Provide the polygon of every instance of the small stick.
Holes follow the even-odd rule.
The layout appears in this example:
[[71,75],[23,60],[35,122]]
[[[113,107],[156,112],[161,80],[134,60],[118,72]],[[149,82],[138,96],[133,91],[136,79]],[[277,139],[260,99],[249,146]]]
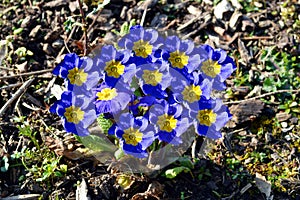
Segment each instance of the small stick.
[[13,71],[13,69],[12,68],[2,67],[0,65],[0,69],[6,70],[9,71]]
[[203,16],[200,15],[198,15],[194,17],[184,24],[178,27],[177,30],[178,31],[180,31],[192,24],[198,20]]
[[104,8],[100,9],[99,9],[96,16],[93,20],[91,24],[89,26],[87,30],[87,33],[89,33],[89,32],[92,28],[95,23],[100,15],[100,14],[103,9]]
[[87,52],[87,34],[86,23],[82,4],[81,0],[78,0],[79,7],[81,16],[82,23],[83,27],[82,28],[84,36],[83,47],[83,51],[84,49],[83,55],[86,56]]
[[[96,22],[101,13],[101,12],[103,9],[104,8],[100,9],[99,9],[96,16],[93,20],[92,22],[89,26],[86,32],[87,32],[87,34],[90,32],[93,26]],[[83,35],[80,40],[80,41],[83,40],[84,36],[85,35]]]
[[1,87],[0,90],[3,90],[12,88],[17,87],[22,85],[22,83],[15,83],[17,84],[12,84],[5,86]]
[[249,36],[251,37],[246,37],[240,38],[243,40],[262,40],[273,39],[273,36]]
[[148,3],[146,3],[144,7],[144,11],[141,19],[140,25],[143,26],[145,19],[148,7]]
[[41,194],[23,194],[21,195],[13,196],[2,198],[2,200],[30,200],[37,199],[41,197]]
[[280,90],[272,92],[267,93],[257,96],[247,99],[238,101],[226,102],[224,102],[224,105],[238,104],[246,101],[249,101],[261,98],[272,95],[280,93],[286,93],[284,92],[291,93],[299,93],[300,91],[300,89],[296,90]]
[[0,110],[0,116],[2,116],[5,112],[6,110],[12,102],[18,98],[26,91],[28,86],[33,82],[34,78],[32,79],[30,79],[25,82],[24,83],[16,92],[16,93],[12,95],[12,96],[4,105]]
[[18,74],[17,75],[5,76],[0,77],[0,80],[10,79],[13,78],[17,78],[25,76],[29,76],[34,75],[41,74],[49,72],[51,72],[54,70],[52,69],[46,69],[44,70],[36,71],[24,73]]

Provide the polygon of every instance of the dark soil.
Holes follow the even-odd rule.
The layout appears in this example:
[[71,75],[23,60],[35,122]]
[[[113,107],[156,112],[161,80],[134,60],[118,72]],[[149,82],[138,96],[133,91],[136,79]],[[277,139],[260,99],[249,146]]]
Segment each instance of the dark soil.
[[[167,179],[161,175],[165,170],[179,165],[175,163],[151,175],[132,174],[133,183],[127,190],[117,184],[118,172],[110,169],[91,156],[87,156],[77,150],[84,147],[72,136],[66,135],[58,117],[50,114],[48,109],[56,99],[51,92],[52,85],[62,85],[63,81],[50,73],[68,51],[83,55],[83,33],[79,25],[68,30],[66,22],[71,16],[75,22],[81,23],[79,8],[75,1],[66,0],[40,1],[1,1],[0,6],[0,39],[6,42],[6,51],[0,49],[0,67],[0,110],[10,100],[25,81],[34,78],[33,82],[24,90],[20,96],[12,101],[1,117],[0,128],[0,158],[8,157],[10,166],[6,172],[0,172],[0,198],[17,199],[39,199],[34,194],[40,195],[40,199],[76,199],[76,188],[83,180],[87,183],[88,196],[92,199],[189,199],[193,200],[234,199],[268,199],[255,182],[256,173],[260,172],[262,165],[253,165],[253,170],[240,162],[237,168],[232,168],[226,161],[236,155],[241,156],[247,152],[252,141],[250,136],[244,140],[239,137],[242,133],[256,128],[263,118],[274,118],[279,112],[276,105],[266,105],[257,99],[248,104],[238,103],[229,107],[235,119],[223,129],[224,139],[216,142],[209,156],[195,155],[199,160],[190,173],[182,173],[173,179]],[[163,33],[170,32],[193,40],[198,44],[208,43],[215,47],[227,50],[236,60],[239,72],[250,75],[254,66],[259,64],[258,58],[265,47],[276,47],[279,51],[283,51],[299,57],[300,53],[299,39],[300,27],[292,28],[299,15],[300,5],[299,1],[286,1],[288,6],[294,5],[294,15],[290,15],[283,22],[281,5],[283,1],[278,2],[274,1],[250,1],[255,3],[242,3],[241,15],[235,24],[231,18],[233,11],[225,12],[222,19],[216,19],[213,11],[215,7],[212,1],[153,1],[148,4],[144,26],[154,28]],[[87,19],[87,27],[91,27],[88,33],[88,52],[118,40],[119,36],[111,30],[119,31],[124,22],[129,22],[134,18],[139,25],[146,3],[142,1],[126,0],[112,0],[99,14]],[[34,149],[35,145],[28,136],[20,135],[17,126],[22,126],[28,122],[41,148],[47,148],[54,154],[61,157],[59,163],[67,165],[69,171],[61,177],[54,177],[44,182],[37,182],[35,177],[25,168],[20,159],[12,159],[11,155],[23,148]],[[272,149],[276,148],[288,151],[287,156],[277,165],[293,161],[296,168],[300,169],[298,150],[292,151],[284,140],[273,135],[270,143],[261,138],[251,150],[261,152],[268,148]],[[273,199],[300,199],[300,178],[297,170],[296,175],[281,180],[281,187],[272,186]],[[232,88],[234,95],[223,100],[228,102],[232,101],[243,100],[253,87],[262,83],[255,79],[247,84],[236,87],[233,80],[238,76],[235,72],[227,82],[228,88]],[[299,134],[299,116],[289,116],[285,121],[290,125],[294,123],[293,133]],[[17,56],[16,49],[24,47],[34,55]],[[95,8],[89,0],[84,3],[84,12],[89,13]],[[32,167],[35,163],[40,164],[42,160],[26,161],[27,167]],[[197,137],[197,153],[203,142],[203,137]],[[191,158],[191,148],[184,155]],[[209,169],[209,174],[204,174],[203,169]],[[15,118],[19,118],[23,117],[20,123]],[[6,162],[2,159],[0,167]],[[264,164],[272,161],[267,159]]]

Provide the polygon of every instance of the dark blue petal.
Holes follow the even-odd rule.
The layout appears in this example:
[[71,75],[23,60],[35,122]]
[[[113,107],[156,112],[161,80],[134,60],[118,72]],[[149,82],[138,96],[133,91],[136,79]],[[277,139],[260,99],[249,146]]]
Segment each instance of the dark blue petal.
[[124,152],[130,155],[134,155],[132,156],[139,158],[144,158],[148,156],[147,152],[144,150],[142,150],[141,145],[133,146],[134,145],[129,145],[124,142],[123,141],[123,145],[122,145]]
[[198,124],[197,127],[197,133],[200,135],[206,136],[208,131],[210,127],[204,125]]
[[117,125],[114,123],[108,130],[108,134],[111,135],[115,135],[117,130]]
[[144,93],[144,94],[151,95],[160,99],[162,99],[166,97],[167,97],[167,93],[160,88],[162,87],[158,84],[157,86],[153,86],[148,84],[144,84],[146,85],[143,85],[142,89]]
[[180,144],[182,142],[180,138],[176,136],[176,132],[173,130],[172,132],[160,131],[156,134],[158,134],[158,139],[165,142],[176,145]]

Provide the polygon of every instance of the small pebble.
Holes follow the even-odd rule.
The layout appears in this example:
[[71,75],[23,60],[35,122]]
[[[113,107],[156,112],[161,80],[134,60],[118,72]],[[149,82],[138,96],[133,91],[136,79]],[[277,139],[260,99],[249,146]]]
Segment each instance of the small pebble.
[[288,125],[288,123],[286,122],[281,122],[281,126],[284,128],[286,128]]

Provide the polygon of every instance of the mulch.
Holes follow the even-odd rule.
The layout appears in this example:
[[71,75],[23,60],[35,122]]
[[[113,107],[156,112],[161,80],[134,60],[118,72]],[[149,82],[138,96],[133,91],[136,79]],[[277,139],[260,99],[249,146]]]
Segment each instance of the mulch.
[[[154,28],[164,34],[176,34],[185,39],[191,39],[197,44],[207,44],[227,50],[236,60],[239,72],[248,73],[251,85],[235,86],[233,80],[235,73],[227,82],[228,88],[232,89],[234,96],[230,98],[223,94],[216,94],[223,96],[234,118],[223,130],[226,136],[223,140],[217,141],[211,151],[214,157],[205,156],[200,158],[191,173],[182,173],[172,180],[159,175],[163,170],[151,175],[132,174],[133,184],[126,190],[116,183],[119,173],[103,165],[93,158],[85,155],[77,150],[84,147],[72,136],[66,135],[58,117],[50,114],[47,110],[55,100],[55,89],[59,91],[63,82],[50,73],[67,52],[73,52],[84,55],[84,37],[80,26],[69,26],[67,22],[81,22],[80,11],[76,1],[67,0],[37,1],[1,1],[0,39],[6,43],[4,48],[0,48],[0,60],[4,59],[0,69],[0,137],[0,157],[9,156],[24,146],[30,149],[34,146],[27,137],[19,136],[17,126],[23,123],[13,119],[24,115],[24,121],[29,123],[39,142],[61,157],[60,163],[68,165],[68,173],[62,178],[54,178],[48,185],[37,182],[19,162],[5,172],[0,172],[0,197],[6,199],[35,199],[42,194],[42,199],[76,199],[78,185],[85,183],[89,199],[195,199],[267,199],[267,196],[255,182],[256,174],[259,170],[248,170],[244,168],[240,177],[233,178],[238,169],[229,168],[226,158],[233,157],[234,152],[241,156],[252,143],[258,145],[252,149],[261,150],[265,147],[261,140],[255,142],[255,136],[248,135],[250,130],[263,118],[281,117],[282,121],[294,120],[295,127],[300,124],[291,116],[282,114],[279,117],[277,108],[268,106],[253,94],[254,98],[244,101],[253,86],[260,84],[251,76],[256,70],[254,66],[258,64],[262,49],[275,46],[280,51],[285,51],[299,57],[300,53],[299,37],[300,28],[291,29],[295,21],[289,15],[284,22],[281,18],[283,11],[280,6],[283,2],[272,1],[263,3],[257,2],[247,12],[238,1],[231,1],[232,5],[228,8],[214,6],[213,1],[207,0],[200,1],[154,0],[141,1],[129,0],[113,0],[98,13],[91,14],[86,21],[88,29],[87,36],[87,54],[121,38],[117,33],[125,22],[135,20],[138,25],[142,18],[145,8],[147,8],[144,26]],[[281,182],[286,191],[272,190],[273,199],[300,199],[300,180],[298,175],[298,179],[285,179]],[[86,0],[83,9],[86,14],[97,7],[92,5],[93,1]],[[205,138],[197,137],[196,152],[200,150]],[[299,13],[300,3],[296,1],[289,1],[295,8],[295,15]],[[283,148],[284,144],[279,140],[273,140],[274,148]],[[26,47],[25,55],[19,55],[15,52],[22,47]],[[299,168],[299,152],[292,154],[297,162]],[[237,136],[251,137],[242,142]],[[209,169],[210,175],[203,175],[203,169]],[[188,149],[185,155],[190,157],[192,149]],[[202,173],[202,179],[197,178]],[[172,166],[178,166],[175,162]]]

